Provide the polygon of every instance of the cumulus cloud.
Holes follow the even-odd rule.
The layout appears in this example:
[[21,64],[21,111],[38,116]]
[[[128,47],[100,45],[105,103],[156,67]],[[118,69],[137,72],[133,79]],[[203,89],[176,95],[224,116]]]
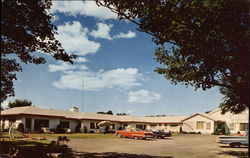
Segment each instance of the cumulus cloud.
[[160,100],[161,99],[161,95],[157,93],[148,91],[148,90],[141,89],[137,91],[130,91],[129,93],[128,102],[133,103],[133,102],[144,103],[150,103],[154,101]]
[[97,30],[92,30],[90,34],[91,35],[96,38],[101,38],[111,40],[121,38],[132,38],[136,36],[136,33],[131,31],[128,31],[128,33],[122,33],[122,32],[118,34],[113,36],[114,37],[111,37],[110,32],[113,26],[112,24],[98,23],[97,24]]
[[2,108],[5,109],[7,108],[10,101],[8,100],[6,100],[2,102],[1,105]]
[[122,33],[118,33],[120,34],[114,36],[113,39],[124,38],[132,38],[136,36],[136,33],[131,31],[127,31],[129,32],[126,34]]
[[90,33],[93,37],[98,38],[102,38],[110,40],[113,38],[110,37],[110,33],[109,33],[111,29],[113,26],[112,24],[98,23],[97,24],[97,28],[98,26],[97,30],[92,30],[92,32]]
[[49,72],[52,72],[63,71],[63,72],[76,69],[84,70],[89,69],[84,65],[74,65],[66,63],[63,63],[59,64],[51,64],[47,67],[49,68]]
[[99,49],[101,45],[99,43],[92,41],[89,40],[87,35],[88,33],[88,29],[83,27],[79,21],[73,21],[72,23],[68,22],[67,22],[63,25],[59,25],[58,28],[56,37],[61,43],[63,48],[69,53],[73,53],[78,55],[95,54]]
[[79,63],[84,63],[89,61],[85,58],[83,57],[82,57],[78,57],[72,61]]
[[138,69],[134,68],[128,68],[126,69],[120,68],[116,69],[106,71],[102,70],[101,70],[97,72],[89,71],[68,71],[63,74],[59,80],[52,83],[52,85],[58,88],[63,89],[71,89],[82,90],[84,86],[84,90],[91,91],[97,91],[102,89],[111,88],[129,89],[133,87],[141,85],[139,81],[140,79],[141,81],[142,76],[138,71]]
[[101,20],[112,19],[116,19],[117,17],[117,15],[106,8],[97,6],[95,2],[93,1],[53,1],[53,4],[50,11],[52,13],[56,13],[58,12],[63,13],[69,16],[75,16],[80,15],[89,16],[97,18]]

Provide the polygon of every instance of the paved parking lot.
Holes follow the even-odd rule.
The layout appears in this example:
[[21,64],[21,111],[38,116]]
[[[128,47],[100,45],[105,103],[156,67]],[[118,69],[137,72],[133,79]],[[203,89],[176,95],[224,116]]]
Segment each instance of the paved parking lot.
[[221,145],[216,142],[216,135],[193,135],[187,134],[185,135],[181,135],[170,137],[172,138],[159,139],[137,140],[125,138],[91,138],[75,139],[71,139],[70,143],[70,147],[76,150],[76,154],[81,158],[98,157],[125,157],[123,158],[132,157],[145,158],[156,157],[163,158],[161,157],[188,158],[222,158],[239,157],[243,158],[248,156],[248,147],[235,148],[231,148],[226,145]]

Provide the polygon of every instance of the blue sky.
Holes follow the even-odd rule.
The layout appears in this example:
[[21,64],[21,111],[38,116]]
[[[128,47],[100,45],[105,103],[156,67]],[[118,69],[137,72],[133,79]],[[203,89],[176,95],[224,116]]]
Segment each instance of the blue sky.
[[53,22],[58,28],[58,34],[56,37],[68,53],[73,53],[78,55],[74,65],[57,61],[49,55],[38,53],[46,58],[47,64],[41,65],[23,64],[23,72],[18,73],[18,81],[14,82],[16,96],[9,99],[2,104],[6,105],[10,101],[17,99],[28,99],[35,105],[40,107],[66,110],[74,106],[79,107],[81,111],[90,112],[106,111],[111,110],[115,113],[127,113],[135,116],[154,115],[186,115],[215,109],[221,101],[222,96],[219,93],[217,87],[206,91],[199,90],[195,91],[193,86],[188,88],[181,85],[173,85],[162,76],[153,71],[159,65],[153,59],[153,53],[156,46],[152,41],[151,36],[136,30],[136,25],[124,20],[120,21],[116,20],[116,15],[105,8],[97,7],[94,2],[90,1],[83,2],[79,1],[54,1],[53,8],[49,11],[54,14],[55,19]]

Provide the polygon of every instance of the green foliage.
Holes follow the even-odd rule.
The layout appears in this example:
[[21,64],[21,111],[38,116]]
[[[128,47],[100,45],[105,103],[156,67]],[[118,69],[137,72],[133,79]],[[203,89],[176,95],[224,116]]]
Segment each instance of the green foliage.
[[88,131],[87,132],[87,127],[85,125],[83,128],[83,133],[87,133]]
[[113,112],[110,110],[106,112],[97,112],[97,114],[106,114],[113,115]]
[[122,113],[118,113],[115,115],[128,115],[130,114]]
[[31,106],[32,104],[32,102],[25,99],[23,100],[15,99],[17,100],[12,101],[14,102],[9,102],[7,106],[8,106],[8,108],[20,107],[27,106]]
[[[249,2],[245,0],[238,1],[234,0],[201,0],[203,1],[195,0],[139,0],[135,1],[131,0],[95,0],[98,5],[107,7],[118,14],[118,19],[127,19],[137,25],[139,31],[145,32],[153,36],[153,42],[160,46],[155,49],[155,60],[160,63],[163,67],[158,67],[154,70],[163,76],[174,84],[182,84],[186,86],[193,86],[197,89],[200,88],[204,90],[217,86],[220,88],[220,92],[224,95],[224,100],[220,105],[223,113],[230,111],[234,113],[239,113],[249,107],[249,44],[250,38],[249,21]],[[172,48],[165,47],[167,43],[171,44]]]
[[44,64],[46,60],[36,51],[41,51],[48,54],[52,55],[55,59],[73,63],[72,60],[77,56],[67,54],[60,44],[58,40],[55,39],[54,35],[57,34],[55,26],[51,22],[53,18],[51,14],[48,14],[47,10],[50,9],[52,2],[51,0],[41,1],[43,0],[19,0],[21,1],[13,0],[4,0],[1,2],[2,8],[2,12],[1,31],[1,103],[7,98],[15,95],[13,85],[13,80],[17,80],[16,76],[16,72],[22,71],[21,62],[25,63]]

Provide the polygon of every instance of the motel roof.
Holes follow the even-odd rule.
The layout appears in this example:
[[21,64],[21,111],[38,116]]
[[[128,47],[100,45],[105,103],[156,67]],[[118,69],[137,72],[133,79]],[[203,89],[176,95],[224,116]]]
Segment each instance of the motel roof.
[[122,122],[127,123],[125,122],[148,123],[181,123],[183,119],[184,119],[190,116],[171,116],[151,117],[139,117],[127,115],[117,115],[99,114],[83,112],[77,112],[62,110],[39,108],[35,106],[26,106],[24,107],[17,107],[8,109],[1,111],[1,117],[4,116],[6,117],[11,116],[15,116],[20,115],[18,116],[27,115],[34,116],[51,117],[55,117],[67,119],[84,120],[99,120],[104,121],[102,120],[109,121],[118,122]]

